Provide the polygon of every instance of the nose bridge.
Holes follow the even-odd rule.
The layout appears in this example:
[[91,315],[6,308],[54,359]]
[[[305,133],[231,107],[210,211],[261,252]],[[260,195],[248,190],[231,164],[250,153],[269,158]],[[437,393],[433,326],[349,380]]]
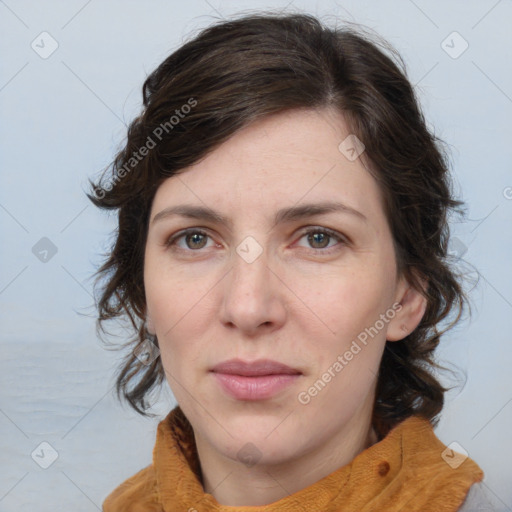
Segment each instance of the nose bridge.
[[253,235],[247,235],[236,247],[233,256],[233,274],[231,280],[231,293],[233,293],[240,299],[256,301],[262,301],[268,293],[268,286],[270,282],[269,273],[271,273],[268,266],[268,251],[266,250],[264,242],[260,243]]
[[243,330],[252,331],[262,324],[273,323],[279,320],[282,308],[278,305],[279,301],[273,274],[268,265],[268,251],[264,248],[264,243],[260,243],[255,236],[248,235],[236,246],[232,258],[232,266],[231,273],[226,286],[222,313],[223,321],[231,323]]

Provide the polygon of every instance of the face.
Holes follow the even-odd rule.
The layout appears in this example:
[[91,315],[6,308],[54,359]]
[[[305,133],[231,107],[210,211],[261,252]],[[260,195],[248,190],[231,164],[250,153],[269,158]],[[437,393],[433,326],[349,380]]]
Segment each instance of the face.
[[[298,110],[265,118],[242,130],[200,162],[163,182],[157,191],[152,206],[145,254],[144,275],[149,327],[156,333],[168,383],[203,446],[236,461],[240,449],[250,442],[258,448],[261,462],[278,464],[324,446],[350,425],[355,428],[371,416],[378,369],[386,339],[399,320],[396,303],[404,289],[397,275],[394,247],[379,187],[359,159],[348,159],[337,147],[350,134],[340,114],[330,110]],[[217,215],[187,215],[170,211],[177,206],[211,209]],[[289,369],[271,365],[253,366],[217,365],[234,359],[247,363],[269,360],[286,365]],[[337,209],[321,211],[326,203],[343,204]],[[305,210],[304,205],[319,205]]]

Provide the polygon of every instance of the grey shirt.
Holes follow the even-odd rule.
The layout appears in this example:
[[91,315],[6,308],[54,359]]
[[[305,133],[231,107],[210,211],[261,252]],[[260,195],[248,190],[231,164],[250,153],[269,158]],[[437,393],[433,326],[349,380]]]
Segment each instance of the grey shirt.
[[490,494],[481,481],[472,485],[469,490],[465,500],[457,512],[500,512],[508,510],[506,506],[500,503],[495,499]]

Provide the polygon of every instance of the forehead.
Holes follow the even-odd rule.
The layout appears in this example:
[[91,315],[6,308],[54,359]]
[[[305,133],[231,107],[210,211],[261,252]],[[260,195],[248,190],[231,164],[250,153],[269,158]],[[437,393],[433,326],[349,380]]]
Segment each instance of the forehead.
[[330,109],[317,110],[304,109],[290,111],[270,116],[251,124],[239,131],[199,162],[180,171],[179,175],[167,179],[160,186],[154,199],[153,214],[163,208],[185,202],[221,210],[228,214],[232,211],[251,213],[264,212],[295,204],[330,201],[340,201],[369,217],[383,214],[381,195],[378,185],[359,158],[349,159],[340,149],[340,144],[351,134],[341,114]]

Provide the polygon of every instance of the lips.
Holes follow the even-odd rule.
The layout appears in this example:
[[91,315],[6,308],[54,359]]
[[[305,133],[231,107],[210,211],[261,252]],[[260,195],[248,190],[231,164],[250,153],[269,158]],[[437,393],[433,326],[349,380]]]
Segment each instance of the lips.
[[216,365],[211,371],[224,374],[245,376],[249,377],[269,375],[298,375],[302,373],[298,370],[278,362],[266,359],[259,360],[252,362],[247,362],[237,359],[233,359]]
[[291,385],[302,375],[301,371],[278,362],[266,359],[252,362],[247,362],[237,359],[233,359],[216,365],[211,371],[221,390],[232,398],[245,401],[266,400],[272,398]]

